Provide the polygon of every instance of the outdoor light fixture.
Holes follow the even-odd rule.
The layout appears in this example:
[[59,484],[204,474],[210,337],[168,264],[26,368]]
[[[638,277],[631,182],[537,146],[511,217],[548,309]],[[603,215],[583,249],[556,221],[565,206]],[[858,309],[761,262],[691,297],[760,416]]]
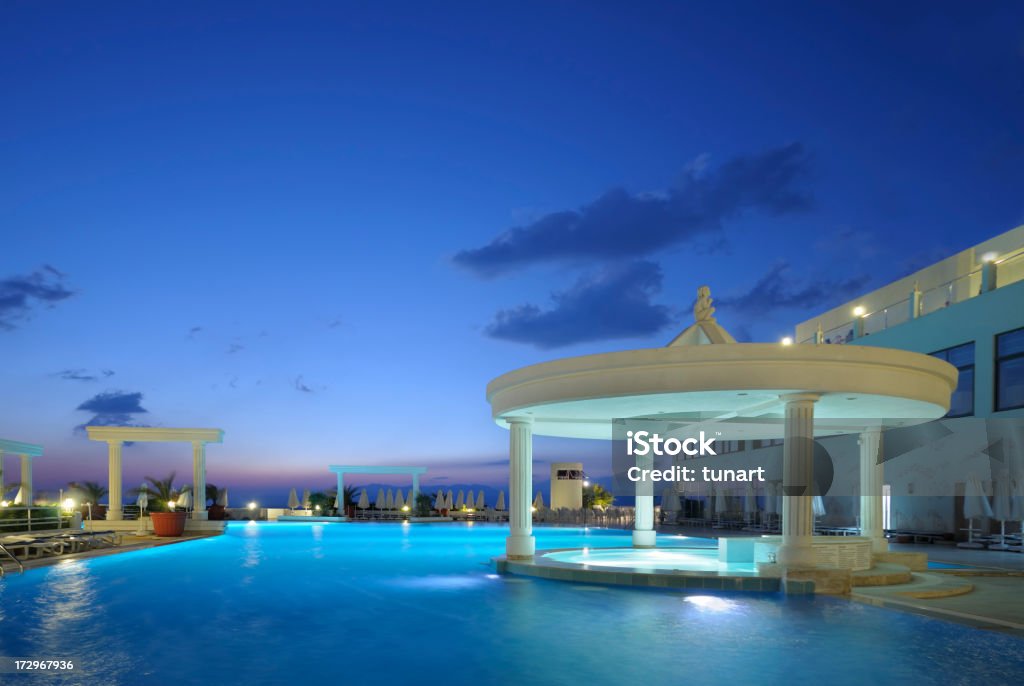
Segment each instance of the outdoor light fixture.
[[63,505],[65,510],[69,511],[73,510],[74,506],[74,501],[70,498],[68,498],[63,501]]
[[404,505],[401,509],[405,512],[408,512],[410,509],[408,505]]
[[787,336],[781,339],[781,344],[785,346],[789,346],[793,344],[793,340],[791,337]]
[[857,317],[861,317],[865,315],[866,309],[862,306],[856,306],[853,310],[853,314]]
[[257,504],[255,502],[251,502],[249,503],[248,503],[247,507],[250,511],[256,509]]
[[532,512],[536,512],[537,511],[537,507],[535,506],[531,506],[531,510]]
[[171,500],[167,503],[170,510],[170,511],[174,511],[176,507],[176,502],[172,500]]
[[0,502],[0,507],[7,507],[9,506],[9,502],[5,500],[1,501]]
[[320,505],[316,505],[315,508],[316,511],[320,511],[321,508]]
[[998,257],[998,253],[994,252],[985,252],[981,257],[982,262],[987,263],[991,263],[996,261]]

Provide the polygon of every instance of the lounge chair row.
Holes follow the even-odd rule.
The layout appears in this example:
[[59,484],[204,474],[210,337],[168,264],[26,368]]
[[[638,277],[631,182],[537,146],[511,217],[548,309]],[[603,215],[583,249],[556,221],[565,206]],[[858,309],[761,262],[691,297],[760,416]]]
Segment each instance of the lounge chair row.
[[87,550],[117,546],[121,544],[121,534],[114,531],[75,531],[44,534],[9,535],[0,538],[0,545],[16,557],[29,558],[80,552]]

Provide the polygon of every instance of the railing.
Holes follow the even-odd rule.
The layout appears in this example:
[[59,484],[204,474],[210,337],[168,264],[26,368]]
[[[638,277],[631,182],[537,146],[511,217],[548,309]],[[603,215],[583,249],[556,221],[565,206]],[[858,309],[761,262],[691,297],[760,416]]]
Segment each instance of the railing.
[[[0,508],[0,533],[11,533],[70,528],[71,515],[61,515],[58,507],[48,507],[44,508],[38,507],[9,507]],[[18,518],[17,514],[25,515]]]
[[[877,333],[915,318],[929,314],[978,296],[983,292],[986,266],[981,266],[957,278],[924,291],[916,291],[908,297],[879,309],[865,314],[822,332],[820,342],[827,344],[844,344],[866,335]],[[994,282],[987,285],[988,289],[996,289],[1024,280],[1024,247],[993,262]],[[798,343],[817,343],[818,334],[813,334]]]
[[0,544],[0,577],[4,576],[6,572],[3,565],[6,559],[13,560],[18,566],[20,573],[24,573],[24,566],[22,562],[2,544]]

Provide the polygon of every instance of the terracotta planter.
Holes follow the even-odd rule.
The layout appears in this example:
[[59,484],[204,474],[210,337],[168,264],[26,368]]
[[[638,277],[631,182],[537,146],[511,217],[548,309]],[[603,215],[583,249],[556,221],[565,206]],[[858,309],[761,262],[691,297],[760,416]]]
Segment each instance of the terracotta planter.
[[183,534],[184,530],[187,513],[183,512],[159,513],[154,512],[150,514],[155,535],[162,537],[179,537]]

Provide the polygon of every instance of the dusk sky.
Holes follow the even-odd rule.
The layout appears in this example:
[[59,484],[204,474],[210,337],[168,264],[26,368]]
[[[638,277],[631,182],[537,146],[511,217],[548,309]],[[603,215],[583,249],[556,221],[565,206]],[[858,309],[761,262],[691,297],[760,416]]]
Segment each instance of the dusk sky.
[[[329,463],[426,465],[427,483],[507,483],[507,432],[494,425],[483,393],[488,380],[514,368],[563,356],[663,345],[690,322],[696,287],[710,284],[721,323],[741,340],[776,341],[807,317],[1024,222],[1024,4],[1014,3],[515,2],[250,2],[6,2],[0,5],[0,205],[4,239],[0,257],[0,380],[4,398],[0,436],[46,446],[36,466],[37,491],[84,479],[106,480],[106,447],[88,441],[80,427],[89,423],[223,428],[226,442],[208,448],[208,479],[242,498],[284,499],[288,488],[330,485]],[[190,482],[191,454],[187,445],[134,445],[124,450],[125,487],[173,470]],[[590,441],[536,440],[537,478],[551,459],[583,458],[594,473],[608,472],[608,450]],[[16,458],[7,456],[5,480],[17,481]]]

